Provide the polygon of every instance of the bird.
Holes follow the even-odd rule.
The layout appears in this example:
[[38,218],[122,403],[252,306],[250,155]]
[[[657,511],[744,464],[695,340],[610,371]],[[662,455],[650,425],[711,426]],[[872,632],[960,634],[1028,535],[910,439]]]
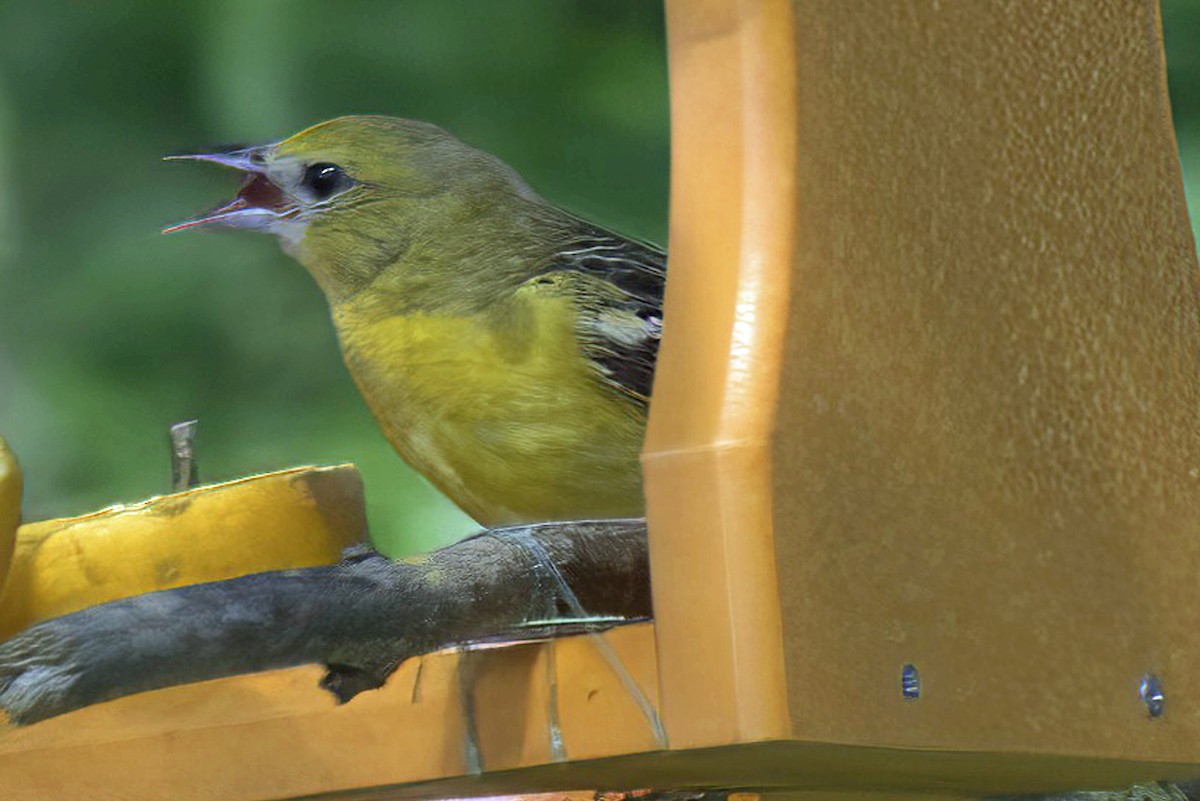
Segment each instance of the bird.
[[399,456],[483,526],[559,520],[634,517],[645,513],[639,461],[663,321],[666,254],[661,248],[596,225],[541,198],[509,165],[430,123],[383,116],[354,115],[319,123],[278,142],[167,157],[211,162],[241,171],[243,180],[233,201],[163,232],[220,227],[267,232],[312,276],[327,300],[344,363],[382,431]]

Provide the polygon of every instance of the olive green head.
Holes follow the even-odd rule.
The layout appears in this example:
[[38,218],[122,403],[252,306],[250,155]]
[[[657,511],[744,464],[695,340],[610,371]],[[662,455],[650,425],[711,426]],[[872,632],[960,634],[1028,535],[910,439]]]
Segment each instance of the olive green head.
[[304,168],[293,172],[291,178],[306,185],[314,195],[322,195],[336,206],[340,199],[349,200],[357,196],[354,189],[369,195],[371,190],[411,197],[429,196],[448,191],[469,191],[523,188],[517,175],[497,159],[465,144],[441,128],[428,123],[381,116],[347,116],[315,125],[269,148],[268,157],[276,164]]
[[[491,155],[467,145],[436,126],[427,123],[380,116],[346,116],[315,125],[277,143],[175,157],[209,161],[240,169],[245,175],[235,200],[201,217],[166,229],[170,232],[197,227],[246,228],[276,234],[285,250],[303,263],[332,298],[352,291],[414,250],[427,261],[446,261],[444,250],[467,247],[470,240],[491,241],[504,236],[503,221],[496,219],[495,210],[540,203],[515,172]],[[470,230],[481,236],[463,237]]]

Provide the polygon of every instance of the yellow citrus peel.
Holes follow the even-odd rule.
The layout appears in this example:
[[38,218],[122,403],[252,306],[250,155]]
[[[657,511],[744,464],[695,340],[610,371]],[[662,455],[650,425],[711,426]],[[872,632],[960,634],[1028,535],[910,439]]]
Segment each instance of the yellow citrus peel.
[[[303,467],[200,487],[130,505],[112,507],[78,517],[30,523],[17,529],[8,580],[0,597],[0,642],[34,622],[119,598],[189,584],[219,580],[257,572],[333,563],[345,547],[366,540],[366,524],[361,477],[352,464],[321,468]],[[11,504],[0,461],[0,527]]]
[[15,456],[4,439],[0,436],[0,590],[3,589],[11,564],[17,531],[20,522],[23,479],[21,470]]

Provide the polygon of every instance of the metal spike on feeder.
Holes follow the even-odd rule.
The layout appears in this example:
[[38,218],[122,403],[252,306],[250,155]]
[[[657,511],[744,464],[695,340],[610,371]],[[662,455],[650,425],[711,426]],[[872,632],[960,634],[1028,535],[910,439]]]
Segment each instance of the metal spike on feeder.
[[172,472],[172,491],[178,492],[199,485],[198,465],[195,455],[195,440],[198,422],[194,419],[171,425],[169,432]]

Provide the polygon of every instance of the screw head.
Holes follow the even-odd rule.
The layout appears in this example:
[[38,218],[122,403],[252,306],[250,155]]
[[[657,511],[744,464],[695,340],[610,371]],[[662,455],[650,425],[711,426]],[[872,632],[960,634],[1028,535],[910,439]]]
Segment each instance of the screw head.
[[1148,673],[1142,678],[1139,688],[1139,696],[1146,708],[1151,718],[1156,718],[1163,715],[1165,704],[1165,696],[1162,683],[1158,676],[1152,673]]
[[902,667],[901,676],[901,688],[903,698],[907,700],[914,700],[919,698],[921,694],[921,684],[919,671],[915,665],[911,663],[907,663]]

